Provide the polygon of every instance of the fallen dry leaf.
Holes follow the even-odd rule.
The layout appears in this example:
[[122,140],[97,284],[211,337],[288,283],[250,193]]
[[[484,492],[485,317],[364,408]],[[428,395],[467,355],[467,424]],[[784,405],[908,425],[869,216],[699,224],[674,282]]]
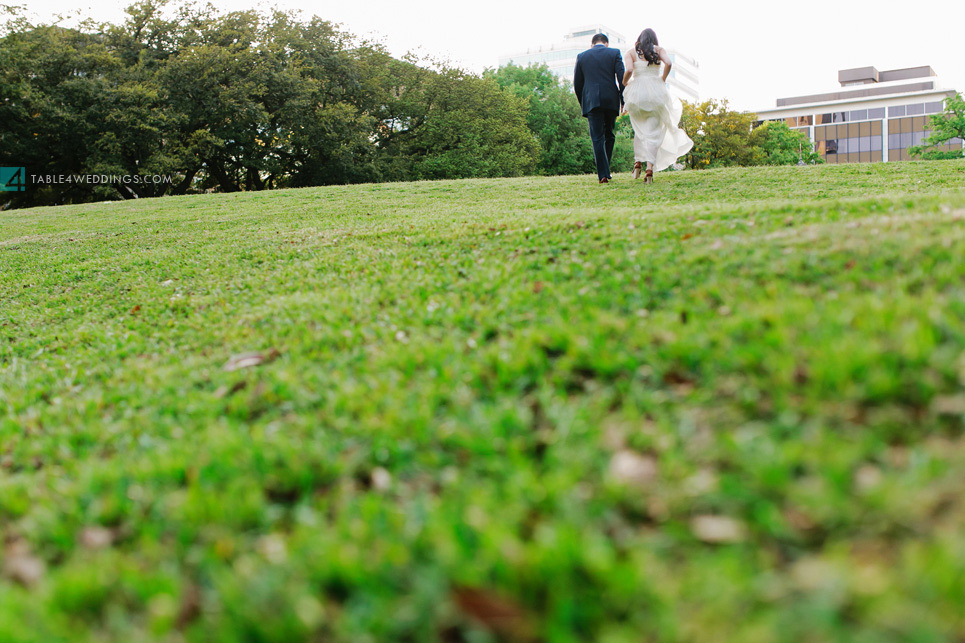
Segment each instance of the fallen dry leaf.
[[3,564],[3,576],[26,587],[30,587],[38,583],[45,573],[45,566],[42,560],[33,555],[25,541],[17,540],[6,548]]
[[544,284],[540,281],[535,281],[533,284],[533,291],[535,294],[539,294],[544,288]]
[[471,588],[458,588],[453,591],[453,598],[456,604],[462,612],[494,633],[513,640],[533,640],[533,628],[529,618],[523,609],[514,603],[487,590]]
[[939,396],[934,399],[931,406],[934,413],[941,415],[953,416],[960,415],[965,415],[965,394],[951,395]]
[[789,508],[784,511],[784,517],[790,526],[799,531],[809,531],[815,528],[817,524],[811,516],[800,510],[793,508]]
[[221,399],[237,392],[247,387],[247,382],[243,380],[235,383],[230,387],[222,385],[216,389],[214,395],[217,399]]
[[695,536],[702,541],[715,544],[740,542],[746,538],[745,528],[742,522],[726,516],[712,515],[701,515],[693,518],[691,522],[691,529]]
[[381,467],[376,467],[371,474],[371,484],[374,489],[381,491],[385,491],[389,489],[392,481],[391,474],[385,469]]
[[630,450],[621,450],[614,455],[609,466],[609,476],[617,482],[625,485],[641,487],[647,485],[657,477],[657,463],[655,457],[642,455]]
[[865,464],[858,468],[854,476],[854,481],[856,486],[859,491],[864,492],[868,491],[879,485],[883,478],[881,470],[876,466],[869,464]]
[[799,588],[809,591],[813,591],[827,586],[837,580],[838,574],[834,567],[829,563],[816,557],[810,557],[799,560],[792,565],[790,575],[794,582]]
[[102,549],[110,546],[114,540],[114,535],[111,530],[98,526],[84,528],[79,535],[79,541],[82,546],[87,549]]
[[281,355],[277,349],[272,348],[266,351],[244,353],[232,356],[223,366],[223,370],[230,372],[246,368],[255,366],[272,361]]
[[201,614],[202,600],[201,592],[197,585],[191,583],[185,588],[181,598],[176,624],[178,628],[182,629],[198,618]]

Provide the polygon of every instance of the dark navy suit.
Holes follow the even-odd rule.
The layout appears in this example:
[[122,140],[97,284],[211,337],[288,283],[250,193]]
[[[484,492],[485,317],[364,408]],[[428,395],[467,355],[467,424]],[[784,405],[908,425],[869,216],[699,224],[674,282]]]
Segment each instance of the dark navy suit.
[[594,152],[594,156],[599,179],[611,178],[609,166],[615,141],[614,130],[615,121],[622,107],[623,79],[625,69],[620,51],[602,44],[598,44],[578,55],[574,73],[574,89],[581,106],[583,116],[587,118]]

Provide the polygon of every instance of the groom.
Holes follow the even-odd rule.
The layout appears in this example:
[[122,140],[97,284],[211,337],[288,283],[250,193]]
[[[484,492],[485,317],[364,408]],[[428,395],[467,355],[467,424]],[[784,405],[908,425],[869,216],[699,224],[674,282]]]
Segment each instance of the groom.
[[592,40],[592,47],[578,55],[574,73],[574,89],[582,110],[582,115],[588,119],[590,135],[592,142],[599,183],[604,184],[611,180],[610,165],[615,141],[614,130],[615,121],[623,105],[623,78],[625,70],[621,54],[618,50],[608,48],[608,37],[603,34],[595,34]]

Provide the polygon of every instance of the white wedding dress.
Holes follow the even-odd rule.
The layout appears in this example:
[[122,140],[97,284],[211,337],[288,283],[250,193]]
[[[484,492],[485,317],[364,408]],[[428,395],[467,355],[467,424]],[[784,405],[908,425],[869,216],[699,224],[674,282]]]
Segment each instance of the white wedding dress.
[[635,161],[654,164],[654,172],[666,169],[692,148],[693,142],[678,125],[682,112],[681,101],[672,95],[662,77],[660,64],[652,65],[640,59],[633,53],[634,64],[632,77],[624,91],[624,101],[635,133],[634,142]]

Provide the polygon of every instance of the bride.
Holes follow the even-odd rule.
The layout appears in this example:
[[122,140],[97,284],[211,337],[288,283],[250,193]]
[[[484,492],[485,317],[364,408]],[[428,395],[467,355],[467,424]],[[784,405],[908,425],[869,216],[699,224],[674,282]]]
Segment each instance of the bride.
[[624,59],[626,70],[623,81],[626,86],[624,91],[625,113],[629,113],[634,132],[634,148],[635,162],[633,172],[634,179],[639,178],[643,163],[646,163],[645,182],[652,183],[654,170],[659,171],[668,167],[692,148],[693,142],[678,125],[682,112],[681,101],[670,94],[666,84],[672,63],[666,50],[658,45],[657,36],[652,29],[646,28],[640,35],[634,47],[626,52]]

